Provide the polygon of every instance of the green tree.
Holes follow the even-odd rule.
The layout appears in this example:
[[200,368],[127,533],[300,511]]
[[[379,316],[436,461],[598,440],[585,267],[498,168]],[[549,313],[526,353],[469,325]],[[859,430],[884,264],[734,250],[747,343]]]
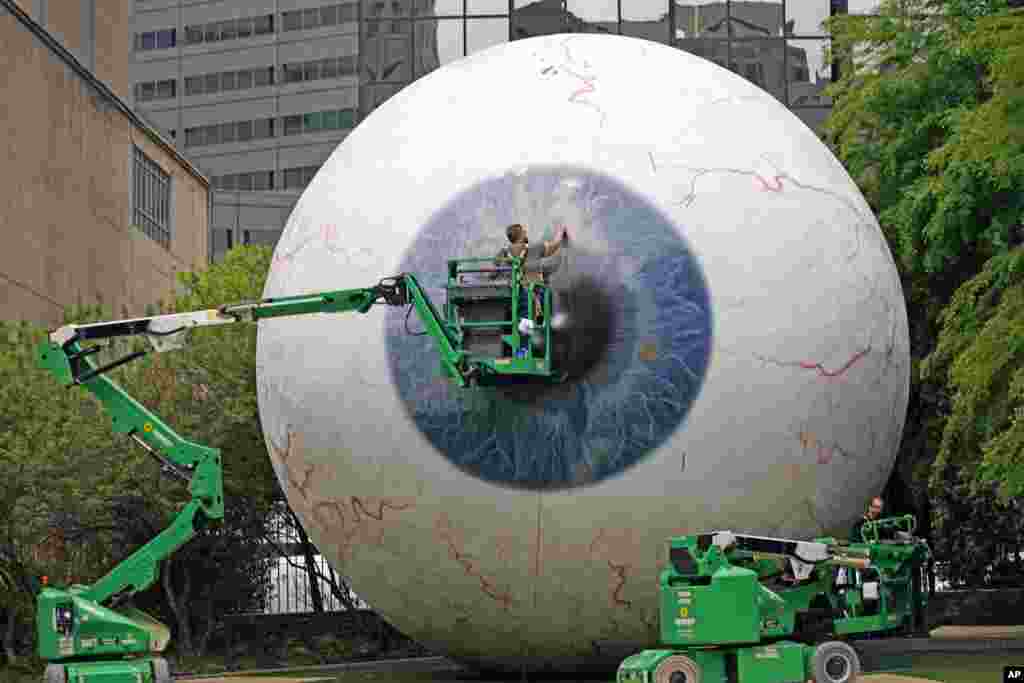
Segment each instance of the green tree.
[[[165,527],[188,495],[184,485],[158,477],[158,467],[147,453],[113,434],[109,416],[87,391],[62,389],[36,365],[35,354],[47,331],[26,323],[0,323],[0,469],[5,475],[0,481],[0,576],[18,590],[0,592],[0,625],[29,635],[35,587],[44,574],[56,584],[91,583]],[[226,522],[204,530],[163,567],[160,585],[135,597],[137,604],[172,623],[180,652],[199,653],[207,646],[222,612],[260,608],[266,593],[267,552],[259,540],[265,537],[268,513],[277,495],[276,482],[265,451],[255,398],[255,325],[237,325],[196,331],[192,344],[182,351],[149,356],[110,372],[111,378],[186,438],[221,448],[225,464]],[[272,253],[265,246],[235,249],[221,264],[182,277],[186,293],[164,310],[193,310],[260,296]],[[101,364],[146,345],[144,339],[113,340],[95,359]],[[79,323],[113,318],[106,310],[81,308],[68,311],[65,318]]]
[[[1013,522],[1022,473],[1016,415],[1021,358],[1005,334],[1019,334],[1011,284],[1024,265],[1022,223],[1024,195],[1018,191],[1024,176],[1024,16],[1001,0],[885,0],[876,16],[832,19],[834,57],[843,67],[843,77],[829,89],[836,103],[824,136],[867,196],[896,254],[907,297],[914,365],[909,420],[894,479],[909,483],[918,512],[931,510],[944,555],[960,564],[956,576],[972,582],[983,581],[985,568],[1021,534]],[[977,300],[1002,301],[1001,305],[975,308]],[[999,529],[997,536],[981,531]]]
[[941,433],[930,479],[933,494],[940,503],[937,509],[936,550],[951,558],[950,575],[956,581],[973,582],[985,577],[991,566],[1012,557],[1009,569],[1021,575],[1020,553],[1024,536],[1024,517],[1020,498],[1024,489],[1024,334],[1024,277],[1014,274],[1004,281],[995,258],[979,274],[960,287],[940,318],[942,325],[937,346],[920,367],[923,381],[944,387],[951,399],[941,421]]
[[[68,583],[95,572],[105,559],[100,546],[84,544],[75,552],[69,552],[63,532],[68,520],[89,519],[103,506],[111,458],[116,449],[109,429],[97,418],[97,405],[81,393],[61,390],[35,366],[35,347],[46,338],[44,329],[25,323],[0,323],[0,470],[5,474],[0,480],[0,568],[14,589],[0,595],[0,604],[7,616],[8,635],[3,642],[8,659],[14,659],[17,649],[9,632],[32,633],[23,622],[30,617],[34,604],[34,590],[43,574]],[[100,313],[93,309],[81,309],[71,313],[85,321]]]
[[[194,331],[187,348],[160,356],[159,379],[153,382],[163,393],[154,405],[176,430],[190,439],[220,448],[224,464],[225,522],[207,529],[166,563],[161,582],[164,598],[176,624],[176,645],[183,654],[203,655],[223,613],[260,608],[267,592],[266,573],[270,557],[262,539],[266,536],[273,505],[280,495],[263,439],[256,396],[256,325],[231,325]],[[272,253],[268,247],[248,246],[231,250],[222,261],[201,272],[185,273],[179,277],[186,293],[176,299],[173,310],[181,312],[215,308],[223,304],[257,299],[261,296]]]

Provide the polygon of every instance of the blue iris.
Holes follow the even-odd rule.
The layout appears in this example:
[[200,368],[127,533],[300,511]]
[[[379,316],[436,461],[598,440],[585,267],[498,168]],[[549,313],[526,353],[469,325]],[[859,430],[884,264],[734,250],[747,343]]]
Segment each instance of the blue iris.
[[545,167],[489,179],[455,196],[429,219],[403,257],[401,271],[416,273],[438,307],[443,301],[447,259],[494,255],[505,244],[504,226],[518,222],[528,224],[532,243],[551,236],[554,224],[565,223],[574,237],[562,267],[596,283],[607,311],[607,344],[585,373],[561,386],[534,394],[491,388],[459,389],[440,377],[437,352],[430,337],[407,334],[404,309],[387,312],[387,349],[394,382],[410,417],[437,451],[458,467],[494,484],[539,490],[562,489],[594,483],[622,473],[656,449],[680,427],[701,388],[710,358],[712,318],[707,287],[700,267],[678,230],[648,201],[610,177],[575,168]]

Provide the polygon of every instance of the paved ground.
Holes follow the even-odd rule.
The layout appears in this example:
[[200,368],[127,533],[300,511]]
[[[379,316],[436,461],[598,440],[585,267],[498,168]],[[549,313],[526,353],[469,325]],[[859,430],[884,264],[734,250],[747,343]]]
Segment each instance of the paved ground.
[[262,683],[312,683],[315,681],[330,681],[334,679],[330,677],[305,678],[285,677],[267,677],[251,678],[235,676],[229,677],[192,679],[175,679],[180,683],[241,683],[241,681],[248,681]]
[[932,638],[947,639],[985,640],[990,639],[1024,639],[1024,625],[1018,626],[944,626],[931,631]]
[[[250,679],[235,677],[193,679],[179,679],[180,683],[187,683],[191,680],[197,683],[240,683],[245,680],[254,683],[312,683],[316,681],[332,681],[332,678],[296,678],[282,677],[266,678],[262,677]],[[930,680],[895,674],[872,674],[861,677],[859,683],[936,683]]]
[[[1019,626],[947,626],[934,629],[931,634],[933,640],[1024,640],[1024,625]],[[285,675],[271,677],[250,678],[235,676],[211,678],[177,679],[179,683],[240,683],[244,681],[255,683],[303,683],[326,682],[336,680],[328,673],[313,676],[297,677]],[[440,665],[434,660],[443,661],[439,658],[434,658],[400,660],[396,662],[366,662],[338,668],[386,671],[390,669],[407,668],[430,670],[435,669]],[[924,679],[898,674],[870,674],[861,677],[862,683],[933,683]]]

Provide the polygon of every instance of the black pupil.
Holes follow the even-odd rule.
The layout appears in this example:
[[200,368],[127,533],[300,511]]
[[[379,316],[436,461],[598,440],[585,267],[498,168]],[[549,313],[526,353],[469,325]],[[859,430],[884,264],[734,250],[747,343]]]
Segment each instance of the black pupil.
[[670,683],[687,683],[687,675],[683,672],[676,671],[671,674],[670,679]]

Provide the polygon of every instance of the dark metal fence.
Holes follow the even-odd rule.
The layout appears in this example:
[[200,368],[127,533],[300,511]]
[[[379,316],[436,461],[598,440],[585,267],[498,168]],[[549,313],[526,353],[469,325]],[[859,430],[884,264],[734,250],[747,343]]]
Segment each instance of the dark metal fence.
[[[271,536],[275,541],[277,559],[272,562],[269,577],[271,588],[265,609],[266,614],[308,613],[314,611],[310,575],[302,549],[300,534],[287,510],[283,508],[271,521]],[[341,611],[347,609],[344,603],[332,590],[330,579],[345,592],[357,608],[365,610],[369,606],[349,589],[347,580],[337,574],[322,555],[316,553],[313,558],[324,611]]]

